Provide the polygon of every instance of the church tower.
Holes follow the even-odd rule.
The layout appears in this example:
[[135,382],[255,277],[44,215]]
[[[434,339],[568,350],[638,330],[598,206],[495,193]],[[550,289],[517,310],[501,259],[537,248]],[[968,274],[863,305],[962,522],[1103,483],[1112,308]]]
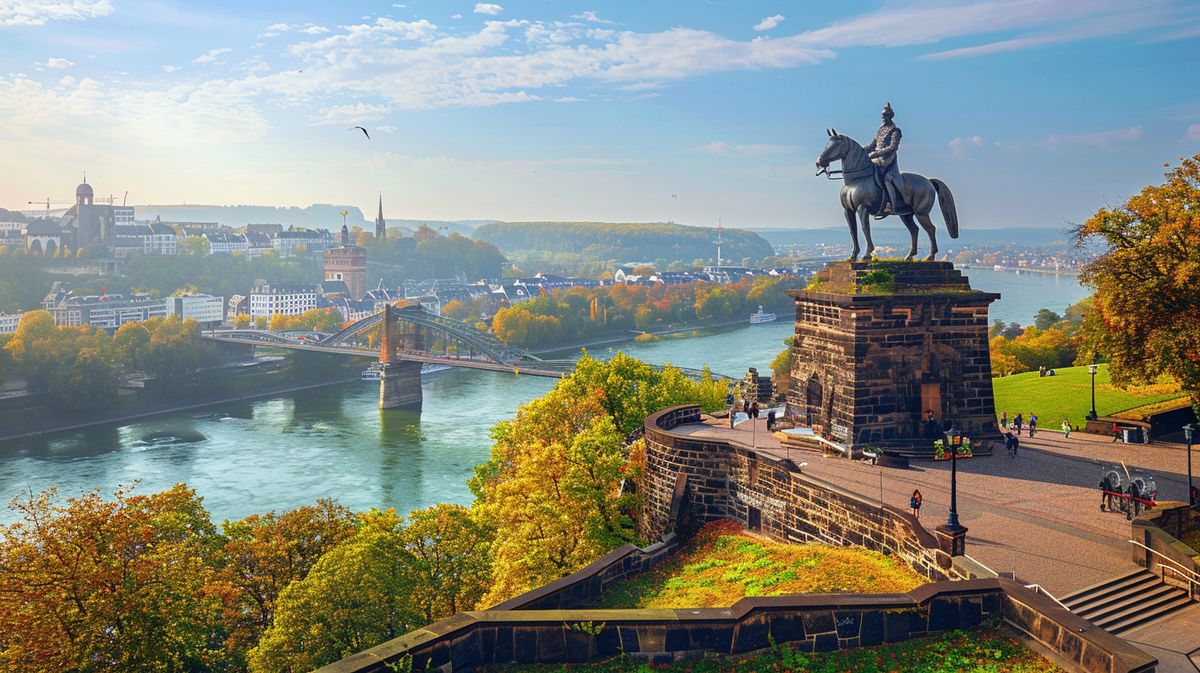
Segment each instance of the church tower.
[[379,202],[378,214],[375,220],[375,237],[377,241],[381,241],[385,239],[386,235],[386,221],[384,218],[382,207],[382,197],[380,193]]

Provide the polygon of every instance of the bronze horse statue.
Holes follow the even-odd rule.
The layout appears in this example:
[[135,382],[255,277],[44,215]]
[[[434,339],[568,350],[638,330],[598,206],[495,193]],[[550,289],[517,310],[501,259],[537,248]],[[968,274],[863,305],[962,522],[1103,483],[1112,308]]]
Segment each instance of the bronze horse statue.
[[[866,250],[862,257],[864,261],[872,259],[874,248],[870,227],[870,216],[883,212],[885,190],[876,178],[876,167],[868,157],[867,151],[851,137],[837,133],[835,129],[827,131],[829,140],[816,162],[818,175],[824,174],[831,179],[842,178],[845,183],[841,190],[840,198],[853,243],[852,261],[858,259],[860,251],[857,229],[860,223],[867,244]],[[940,180],[927,178],[918,173],[901,173],[903,200],[912,207],[912,212],[898,215],[910,232],[911,244],[906,260],[913,260],[917,253],[917,228],[914,217],[929,236],[930,251],[924,260],[934,260],[938,251],[934,225],[929,215],[936,200],[939,204],[950,238],[958,238],[958,221],[953,197],[947,185]],[[829,171],[830,162],[841,160],[842,171]]]

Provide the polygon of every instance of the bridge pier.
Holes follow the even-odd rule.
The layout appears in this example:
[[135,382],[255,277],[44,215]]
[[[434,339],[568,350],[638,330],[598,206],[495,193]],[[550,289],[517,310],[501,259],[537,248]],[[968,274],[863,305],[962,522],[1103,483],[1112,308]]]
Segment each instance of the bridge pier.
[[418,362],[401,360],[388,362],[383,365],[380,374],[379,409],[403,408],[420,410],[422,403],[421,372],[422,364]]

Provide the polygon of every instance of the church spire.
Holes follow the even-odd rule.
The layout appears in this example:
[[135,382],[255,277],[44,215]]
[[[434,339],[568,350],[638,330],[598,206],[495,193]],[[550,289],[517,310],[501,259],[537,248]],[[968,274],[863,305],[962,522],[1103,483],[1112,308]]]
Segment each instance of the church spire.
[[382,195],[380,192],[378,214],[375,220],[375,238],[378,240],[383,240],[386,236],[386,220],[384,219],[382,203]]

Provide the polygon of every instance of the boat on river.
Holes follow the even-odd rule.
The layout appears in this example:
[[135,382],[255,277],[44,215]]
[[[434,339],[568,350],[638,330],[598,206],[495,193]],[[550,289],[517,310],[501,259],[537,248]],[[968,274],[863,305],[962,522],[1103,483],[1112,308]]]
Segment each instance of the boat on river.
[[[381,365],[378,363],[374,363],[361,373],[361,380],[368,382],[376,382],[380,380]],[[442,372],[453,368],[449,365],[426,363],[422,365],[421,372],[423,376]]]
[[760,324],[772,322],[776,320],[777,316],[775,313],[765,312],[760,304],[757,312],[751,314],[749,320],[749,324]]

